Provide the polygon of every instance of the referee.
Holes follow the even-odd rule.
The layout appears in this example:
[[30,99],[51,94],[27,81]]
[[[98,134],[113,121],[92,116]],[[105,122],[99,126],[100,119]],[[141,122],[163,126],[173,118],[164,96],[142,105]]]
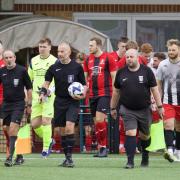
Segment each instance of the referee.
[[[3,120],[3,125],[7,126],[9,130],[10,144],[10,154],[8,158],[6,160],[4,164],[5,166],[10,167],[14,164],[12,160],[15,148],[15,143],[16,141],[19,128],[24,112],[25,108],[25,97],[24,88],[28,89],[27,90],[27,113],[30,114],[31,112],[32,89],[32,85],[29,77],[25,68],[21,66],[16,64],[16,57],[13,51],[9,50],[5,50],[3,54],[6,66],[0,69],[0,83],[2,83],[4,91],[3,96],[2,114]],[[24,161],[21,154],[21,156],[17,156],[17,159],[15,160],[15,164],[20,164]]]
[[127,66],[117,72],[115,80],[113,93],[111,101],[111,114],[113,118],[116,118],[117,113],[116,108],[120,97],[120,104],[121,102],[120,110],[120,114],[124,122],[125,128],[125,133],[126,137],[125,144],[126,152],[128,161],[125,167],[126,169],[130,169],[134,168],[134,158],[136,147],[136,138],[137,128],[139,129],[139,133],[141,141],[142,151],[142,156],[141,167],[147,167],[149,164],[149,153],[146,149],[150,144],[150,125],[152,120],[150,107],[151,103],[151,92],[157,104],[159,115],[162,117],[164,113],[160,96],[156,82],[155,77],[152,71],[149,67],[139,64],[138,57],[138,51],[134,49],[129,49],[126,53],[126,62]]
[[[79,111],[79,100],[84,98],[86,94],[87,89],[85,85],[86,85],[84,74],[82,66],[73,60],[70,59],[71,49],[68,43],[62,42],[58,47],[58,61],[54,64],[50,66],[46,73],[45,78],[45,82],[42,88],[40,98],[41,102],[47,93],[48,88],[54,77],[55,86],[55,90],[54,113],[54,127],[60,127],[62,147],[65,155],[65,159],[60,166],[65,167],[74,167],[74,164],[72,160],[72,152],[74,144],[74,130],[75,124],[77,120]],[[85,87],[84,92],[82,96],[79,95],[72,97],[69,95],[68,90],[69,85],[74,82],[80,82]]]

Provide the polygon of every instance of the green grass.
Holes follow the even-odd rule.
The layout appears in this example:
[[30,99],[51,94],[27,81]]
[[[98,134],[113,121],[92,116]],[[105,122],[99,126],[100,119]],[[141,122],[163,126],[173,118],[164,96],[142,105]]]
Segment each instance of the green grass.
[[135,168],[130,170],[123,169],[123,167],[126,163],[126,156],[118,155],[109,155],[109,157],[101,159],[97,158],[93,158],[92,155],[78,154],[72,155],[75,163],[75,168],[65,168],[56,166],[63,161],[63,155],[53,154],[47,159],[42,159],[39,154],[25,155],[26,162],[22,166],[4,167],[3,161],[4,161],[5,154],[0,154],[0,179],[3,180],[65,180],[178,180],[180,176],[180,163],[170,163],[163,159],[162,155],[151,155],[150,160],[150,166],[147,168],[143,168],[139,167],[140,161],[140,155],[136,156],[135,164]]

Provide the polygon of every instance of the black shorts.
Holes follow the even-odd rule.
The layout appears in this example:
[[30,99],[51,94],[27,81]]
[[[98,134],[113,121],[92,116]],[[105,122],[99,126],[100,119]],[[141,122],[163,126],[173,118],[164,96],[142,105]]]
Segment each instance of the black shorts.
[[95,117],[96,115],[96,111],[101,112],[105,114],[109,113],[110,107],[110,97],[106,96],[102,96],[102,97],[95,98],[91,98],[90,101],[90,106],[92,117]]
[[70,121],[71,122],[76,123],[76,122],[78,118],[79,108],[80,106],[79,101],[70,99],[66,99],[58,98],[56,96],[54,103],[54,116],[53,123],[54,127],[65,127],[66,125],[66,121]]
[[140,110],[131,110],[122,105],[120,107],[120,115],[122,118],[124,122],[125,131],[136,129],[139,129],[143,134],[148,135],[150,134],[150,127],[152,120],[152,116],[151,109],[150,107]]
[[16,102],[10,103],[4,102],[2,106],[2,113],[3,125],[9,126],[11,122],[16,123],[20,125],[23,115],[24,115],[25,103],[24,101],[18,101],[20,102]]

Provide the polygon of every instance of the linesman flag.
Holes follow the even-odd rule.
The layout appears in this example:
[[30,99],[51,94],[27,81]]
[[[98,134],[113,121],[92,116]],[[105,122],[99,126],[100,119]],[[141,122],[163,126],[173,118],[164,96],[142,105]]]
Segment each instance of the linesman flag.
[[146,150],[151,151],[153,152],[161,149],[165,149],[166,146],[165,145],[164,130],[163,124],[163,120],[160,120],[159,122],[151,124],[150,133],[151,138],[151,142],[150,146],[146,148]]
[[26,124],[26,125],[20,128],[18,133],[18,137],[16,142],[15,149],[16,154],[28,154],[32,152],[31,143],[31,135],[30,130],[31,132],[30,124]]

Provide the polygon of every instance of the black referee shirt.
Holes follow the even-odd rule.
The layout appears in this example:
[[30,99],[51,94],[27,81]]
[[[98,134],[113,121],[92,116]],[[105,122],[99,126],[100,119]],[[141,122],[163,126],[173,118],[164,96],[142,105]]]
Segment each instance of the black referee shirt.
[[150,92],[150,88],[153,87],[155,87],[157,84],[155,78],[155,77],[152,71],[149,67],[142,65],[140,65],[140,67],[138,71],[133,72],[129,70],[127,66],[122,69],[118,70],[117,74],[116,75],[115,82],[114,84],[115,88],[120,89],[120,103],[124,105],[126,107],[133,110],[138,110],[146,108],[151,104]]
[[79,82],[83,85],[86,85],[84,73],[82,66],[73,60],[69,61],[71,62],[67,64],[62,64],[59,59],[55,64],[51,65],[49,69],[47,71],[45,77],[45,81],[47,81],[51,82],[54,77],[55,87],[55,95],[60,98],[71,98],[71,99],[73,98],[69,95],[68,90],[69,85],[73,82]]
[[1,68],[0,71],[0,83],[2,83],[3,87],[3,101],[7,103],[15,102],[20,101],[24,101],[25,97],[24,88],[25,86],[28,91],[28,89],[32,89],[32,86],[30,78],[25,68],[22,66],[16,64],[15,68],[9,70],[5,67]]

